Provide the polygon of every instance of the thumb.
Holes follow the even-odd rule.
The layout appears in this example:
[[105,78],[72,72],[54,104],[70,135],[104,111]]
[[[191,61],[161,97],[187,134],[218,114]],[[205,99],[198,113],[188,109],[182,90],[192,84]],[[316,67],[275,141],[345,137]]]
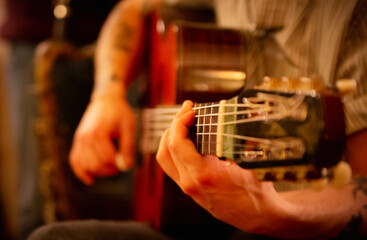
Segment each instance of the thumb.
[[120,171],[125,171],[129,170],[130,167],[129,166],[125,161],[123,156],[122,156],[121,152],[117,152],[115,159],[115,163],[117,167]]
[[115,159],[117,167],[122,171],[124,171],[128,170],[133,167],[134,163],[135,155],[135,134],[136,136],[135,118],[131,118],[129,119],[124,119],[121,126],[121,135],[119,145],[119,151],[116,155],[116,159]]

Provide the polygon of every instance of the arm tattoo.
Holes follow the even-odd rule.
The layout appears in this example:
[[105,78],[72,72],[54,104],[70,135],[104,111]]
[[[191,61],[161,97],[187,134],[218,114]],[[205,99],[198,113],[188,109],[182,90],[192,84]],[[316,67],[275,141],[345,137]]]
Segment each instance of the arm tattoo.
[[[361,210],[359,210],[357,214],[352,216],[352,217],[348,224],[344,230],[344,234],[348,234],[350,236],[356,235],[362,229],[363,225],[363,219]],[[367,196],[367,178],[365,177],[360,177],[353,180],[355,187],[353,190],[353,195],[355,201],[357,198],[357,193],[360,192]],[[367,205],[363,205],[363,209],[367,209]]]
[[110,81],[115,82],[122,80],[121,79],[118,75],[114,74],[110,77]]
[[152,8],[152,2],[150,1],[145,0],[144,2],[143,0],[142,7],[142,11],[143,15],[145,15],[149,14],[152,10],[153,6]]
[[351,236],[359,233],[363,226],[363,219],[361,211],[359,211],[357,215],[353,215],[351,219],[344,230],[344,233]]
[[356,199],[357,192],[361,191],[363,194],[367,196],[367,177],[359,177],[354,180],[354,183],[356,186],[353,191],[353,194],[355,201]]
[[116,47],[118,49],[128,53],[131,52],[132,43],[135,33],[135,31],[132,26],[129,26],[129,25],[125,23],[121,23],[121,25],[118,31],[117,32],[116,37],[114,40],[114,47]]
[[94,86],[94,91],[100,91],[105,89],[109,82],[117,82],[122,80],[121,77],[120,77],[116,74],[112,74],[111,76],[107,78],[102,81],[97,81]]

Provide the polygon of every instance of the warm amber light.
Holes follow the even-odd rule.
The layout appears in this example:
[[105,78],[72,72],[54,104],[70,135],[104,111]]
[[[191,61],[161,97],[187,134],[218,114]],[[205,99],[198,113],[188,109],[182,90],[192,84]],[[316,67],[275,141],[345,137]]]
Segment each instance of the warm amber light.
[[64,5],[60,4],[60,5],[55,6],[54,11],[54,15],[57,19],[61,19],[66,17],[68,13],[68,8]]

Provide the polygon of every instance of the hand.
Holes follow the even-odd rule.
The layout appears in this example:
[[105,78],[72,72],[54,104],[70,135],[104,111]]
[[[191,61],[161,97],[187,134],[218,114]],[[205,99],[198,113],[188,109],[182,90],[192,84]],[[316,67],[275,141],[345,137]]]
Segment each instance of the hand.
[[[70,155],[70,164],[75,174],[80,180],[89,185],[94,183],[95,177],[103,177],[117,174],[121,168],[128,169],[134,164],[135,117],[131,109],[126,100],[118,98],[101,98],[95,100],[90,103],[76,131]],[[116,158],[119,150],[123,159]],[[113,139],[118,140],[118,146],[115,146]],[[116,160],[118,159],[121,161],[118,166]]]
[[267,216],[278,213],[279,205],[285,203],[274,190],[272,183],[266,182],[259,182],[253,173],[241,168],[231,160],[221,160],[214,156],[202,156],[196,150],[194,145],[187,137],[189,133],[189,127],[193,124],[195,115],[192,109],[192,102],[186,101],[182,109],[175,117],[169,130],[167,130],[161,140],[160,146],[157,157],[159,163],[168,176],[170,176],[181,188],[186,194],[190,196],[200,205],[216,217],[241,229],[257,233],[263,233],[271,230],[266,227],[271,227],[275,225],[274,223],[265,225],[266,221],[271,221]]

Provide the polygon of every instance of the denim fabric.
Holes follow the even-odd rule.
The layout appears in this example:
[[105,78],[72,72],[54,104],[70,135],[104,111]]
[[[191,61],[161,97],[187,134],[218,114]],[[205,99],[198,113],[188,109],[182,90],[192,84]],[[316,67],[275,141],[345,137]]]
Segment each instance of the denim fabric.
[[37,111],[35,85],[33,74],[33,57],[35,48],[34,44],[15,42],[10,45],[10,50],[8,62],[8,66],[5,79],[6,88],[8,99],[8,108],[10,112],[11,128],[16,150],[17,157],[18,177],[18,198],[17,200],[20,238],[23,239],[36,227],[42,223],[42,198],[38,186],[38,162],[36,146],[36,140],[34,132],[34,122],[37,115]]

